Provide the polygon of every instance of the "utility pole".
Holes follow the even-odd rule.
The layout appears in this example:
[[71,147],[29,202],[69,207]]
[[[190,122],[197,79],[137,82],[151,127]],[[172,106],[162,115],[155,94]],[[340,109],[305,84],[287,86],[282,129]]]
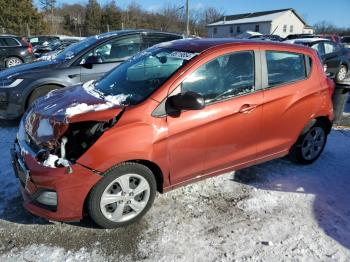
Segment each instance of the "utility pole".
[[107,32],[111,31],[110,30],[109,28],[109,24],[107,24]]
[[186,35],[188,38],[190,34],[189,25],[189,0],[186,0]]
[[29,38],[31,34],[30,35],[30,30],[29,25],[30,24],[26,23],[27,35]]

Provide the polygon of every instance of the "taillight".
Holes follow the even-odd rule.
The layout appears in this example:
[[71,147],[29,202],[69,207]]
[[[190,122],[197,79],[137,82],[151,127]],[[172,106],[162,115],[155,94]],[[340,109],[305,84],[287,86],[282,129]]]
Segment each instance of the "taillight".
[[330,96],[331,97],[332,97],[335,89],[335,84],[333,80],[327,77],[327,83]]
[[32,54],[33,52],[32,44],[30,42],[27,49],[28,53]]

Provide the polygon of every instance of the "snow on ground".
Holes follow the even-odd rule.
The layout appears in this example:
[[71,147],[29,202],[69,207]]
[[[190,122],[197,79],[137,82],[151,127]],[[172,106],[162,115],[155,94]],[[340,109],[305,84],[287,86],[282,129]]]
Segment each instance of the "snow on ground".
[[157,197],[153,207],[140,222],[125,228],[110,230],[97,229],[89,219],[80,223],[68,223],[49,222],[31,215],[22,208],[16,180],[11,169],[9,149],[15,136],[16,128],[10,125],[0,124],[0,261],[350,261],[350,206],[349,202],[350,182],[350,130],[333,130],[323,154],[315,164],[308,166],[298,166],[285,159],[276,160],[240,171],[205,180]]

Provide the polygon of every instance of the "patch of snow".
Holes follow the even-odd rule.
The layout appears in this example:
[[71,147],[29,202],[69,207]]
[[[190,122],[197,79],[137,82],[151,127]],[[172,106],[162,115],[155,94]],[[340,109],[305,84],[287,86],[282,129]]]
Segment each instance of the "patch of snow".
[[95,89],[94,82],[96,81],[92,80],[87,82],[82,85],[83,89],[89,94],[97,98],[104,100],[100,103],[91,105],[89,105],[85,103],[74,103],[69,107],[65,110],[65,114],[67,117],[71,117],[76,115],[94,111],[100,111],[112,108],[112,107],[120,105],[124,102],[125,102],[129,95],[119,94],[121,95],[112,95],[104,96],[99,90]]
[[37,133],[38,137],[52,136],[54,131],[53,132],[53,128],[49,121],[49,120],[44,118],[40,120],[38,130],[37,128]]
[[67,262],[82,261],[92,261],[96,262],[109,260],[108,257],[105,257],[97,252],[96,250],[91,251],[86,248],[82,248],[77,251],[67,251],[62,248],[58,247],[53,247],[42,245],[35,244],[21,249],[15,248],[10,252],[6,254],[0,255],[0,261],[17,262],[37,261],[46,262],[58,262],[63,261]]

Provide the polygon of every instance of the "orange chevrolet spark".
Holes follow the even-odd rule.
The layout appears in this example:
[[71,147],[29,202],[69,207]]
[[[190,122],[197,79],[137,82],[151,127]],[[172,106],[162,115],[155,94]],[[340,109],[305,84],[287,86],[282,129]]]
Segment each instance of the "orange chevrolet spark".
[[122,64],[97,81],[54,91],[36,101],[23,117],[12,152],[14,170],[20,181],[25,208],[34,214],[51,220],[66,221],[77,221],[87,214],[101,227],[110,228],[124,226],[139,220],[152,205],[157,191],[164,192],[201,179],[288,155],[293,160],[302,164],[310,164],[318,158],[323,150],[332,125],[333,113],[331,98],[334,86],[326,76],[315,51],[306,47],[279,43],[220,39],[188,39],[164,43],[143,51]]

